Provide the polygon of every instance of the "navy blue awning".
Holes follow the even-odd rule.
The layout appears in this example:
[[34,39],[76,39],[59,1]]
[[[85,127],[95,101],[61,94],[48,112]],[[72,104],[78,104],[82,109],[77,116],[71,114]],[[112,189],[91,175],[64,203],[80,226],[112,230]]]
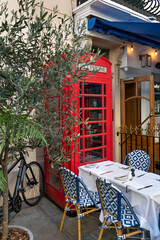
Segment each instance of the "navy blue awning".
[[160,23],[152,23],[144,22],[146,23],[138,22],[114,22],[103,20],[94,17],[88,20],[88,30],[94,30],[100,33],[108,34],[110,35],[114,35],[118,37],[120,37],[132,42],[138,42],[138,43],[154,47],[155,48],[159,48],[160,50]]

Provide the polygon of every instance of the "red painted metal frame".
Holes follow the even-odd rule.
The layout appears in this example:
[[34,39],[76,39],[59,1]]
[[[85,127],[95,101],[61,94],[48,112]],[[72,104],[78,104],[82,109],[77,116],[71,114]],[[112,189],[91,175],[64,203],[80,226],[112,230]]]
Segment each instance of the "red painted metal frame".
[[[71,96],[71,100],[74,97],[77,101],[77,110],[79,114],[81,111],[82,120],[81,124],[82,128],[80,138],[76,141],[82,142],[83,147],[84,148],[80,149],[80,143],[77,147],[77,151],[73,151],[72,158],[70,162],[64,164],[65,167],[78,174],[78,166],[88,164],[85,160],[85,153],[90,150],[93,154],[97,149],[102,149],[102,156],[99,161],[109,160],[113,161],[112,128],[112,85],[111,68],[111,64],[108,60],[102,57],[96,61],[94,65],[106,67],[107,72],[102,72],[100,71],[93,76],[91,76],[91,72],[89,72],[88,76],[84,84],[80,81],[74,84],[74,88],[75,94]],[[65,200],[64,196],[60,182],[59,176],[57,174],[50,170],[50,161],[45,153],[45,170],[46,194],[55,202],[61,207],[64,208],[65,204]],[[88,124],[96,123],[102,125],[102,132],[98,134],[98,132],[93,135],[86,133],[85,124],[86,117],[85,112],[90,117],[90,110],[102,110],[102,116],[101,120],[93,120],[89,119]],[[101,84],[102,88],[101,94],[90,94],[84,93],[85,83],[90,83]],[[102,99],[102,107],[90,107],[90,101],[85,104],[86,97],[94,97]],[[95,147],[91,147],[91,136],[98,136],[102,137],[102,146]],[[55,177],[59,183],[59,188],[55,187],[50,181],[50,176]],[[80,133],[80,127],[73,126],[73,131],[79,133]],[[85,145],[86,138],[90,138],[88,141],[88,145]],[[82,163],[80,158],[80,154],[82,154]],[[81,97],[81,107],[80,105],[80,101],[79,94]],[[100,143],[99,142],[94,140],[94,142]],[[81,93],[80,90],[80,84],[81,86]],[[73,149],[76,146],[72,146]],[[106,124],[106,129],[104,128]],[[66,149],[68,147],[66,144]],[[92,161],[91,163],[96,161]],[[46,108],[47,110],[47,103]]]

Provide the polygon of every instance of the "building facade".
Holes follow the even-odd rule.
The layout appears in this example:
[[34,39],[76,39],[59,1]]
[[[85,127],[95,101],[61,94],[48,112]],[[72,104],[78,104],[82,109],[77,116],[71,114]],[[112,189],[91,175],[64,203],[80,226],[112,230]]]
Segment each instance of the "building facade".
[[[75,23],[85,21],[86,25],[86,34],[94,49],[100,48],[105,54],[112,64],[112,74],[113,128],[113,159],[117,162],[121,161],[129,151],[136,149],[142,149],[149,153],[151,160],[151,171],[155,171],[156,160],[159,159],[158,154],[159,147],[156,143],[160,143],[158,139],[146,138],[157,133],[155,124],[159,124],[159,106],[158,93],[160,78],[159,61],[160,63],[159,48],[160,48],[159,37],[150,30],[156,26],[159,30],[159,16],[160,6],[152,4],[153,9],[151,10],[150,5],[145,6],[143,5],[137,7],[133,0],[131,5],[128,1],[91,0],[93,1],[78,1],[79,5],[73,10],[74,18]],[[146,132],[146,137],[142,136]],[[118,134],[120,132],[125,134]],[[136,136],[142,137],[141,139]],[[153,3],[155,1],[149,1]]]
[[[156,161],[160,162],[159,128],[155,125],[160,123],[160,100],[159,96],[160,92],[160,46],[159,5],[155,5],[153,0],[151,5],[144,5],[144,1],[139,5],[132,4],[128,1],[94,0],[70,0],[60,1],[56,0],[52,1],[48,0],[44,0],[44,7],[48,12],[52,11],[53,7],[58,6],[58,16],[62,16],[66,13],[68,17],[73,17],[74,21],[74,32],[78,23],[86,22],[86,41],[89,41],[95,50],[100,48],[105,57],[112,63],[111,69],[112,83],[112,111],[113,141],[113,160],[117,162],[121,162],[129,151],[136,149],[142,149],[149,153],[151,160],[151,171],[156,171]],[[44,158],[44,153],[43,149],[38,149],[31,153],[28,160],[38,160],[43,166]],[[11,9],[16,8],[17,1],[9,1],[8,7]],[[56,182],[59,180],[53,180],[53,185]],[[157,134],[157,138],[153,137]],[[143,135],[144,131],[146,135]]]

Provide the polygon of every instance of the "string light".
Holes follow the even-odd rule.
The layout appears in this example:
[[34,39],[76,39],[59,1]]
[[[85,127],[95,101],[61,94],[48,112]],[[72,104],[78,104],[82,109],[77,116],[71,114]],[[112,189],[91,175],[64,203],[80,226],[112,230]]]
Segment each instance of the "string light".
[[159,55],[158,54],[157,50],[155,50],[155,56]]
[[130,49],[132,53],[134,49],[133,50],[133,46],[131,42],[131,48]]

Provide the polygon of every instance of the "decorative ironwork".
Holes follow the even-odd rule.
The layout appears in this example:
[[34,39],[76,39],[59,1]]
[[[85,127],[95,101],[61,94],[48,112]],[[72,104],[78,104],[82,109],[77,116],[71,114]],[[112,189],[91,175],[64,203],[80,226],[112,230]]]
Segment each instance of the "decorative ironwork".
[[[153,114],[149,114],[149,115],[144,121],[134,128],[131,126],[128,128],[129,127],[125,126],[125,133],[130,135],[127,135],[125,139],[123,140],[122,144],[125,142],[127,138],[129,138],[131,134],[135,133],[137,136],[137,131],[141,133],[142,136],[144,131],[145,131],[145,133],[146,134],[147,134],[146,132],[150,132],[149,131],[150,125],[148,125],[147,129],[144,130],[143,128],[142,127],[143,124],[149,119],[154,116]],[[129,128],[129,132],[128,130]]]
[[138,12],[151,17],[155,17],[158,20],[160,20],[160,1],[158,0],[113,0],[113,1],[130,8],[136,11],[137,12]]
[[127,136],[123,141],[122,144],[127,140],[130,135],[141,135],[150,136],[158,138],[160,138],[160,124],[155,125],[155,127],[151,129],[150,126],[150,124],[148,123],[146,128],[142,128],[141,126],[136,126],[134,129],[131,125],[130,127],[125,126],[124,128],[120,127],[119,130],[119,132],[117,133],[119,136],[119,133],[124,134],[128,135]]
[[133,6],[134,6],[147,12],[148,13],[152,14],[150,15],[154,15],[156,16],[160,15],[160,4],[159,0],[140,0],[142,1],[136,0],[125,0],[123,1],[127,2]]
[[[158,20],[160,20],[160,1],[158,0],[113,0],[113,1],[125,6],[131,9],[135,10],[135,11],[140,13],[151,17],[155,17]],[[77,0],[77,6],[81,5],[83,3],[88,1],[86,0]]]
[[131,126],[125,126],[124,128],[120,127],[118,133],[117,131],[117,136],[121,135],[120,136],[121,156],[121,162],[123,162],[125,156],[130,152],[137,149],[146,151],[149,155],[151,159],[152,167],[151,171],[155,172],[159,174],[160,174],[160,124],[155,125],[155,127],[151,129],[149,123],[148,123],[146,128],[142,128],[142,126],[137,126],[134,128]]

